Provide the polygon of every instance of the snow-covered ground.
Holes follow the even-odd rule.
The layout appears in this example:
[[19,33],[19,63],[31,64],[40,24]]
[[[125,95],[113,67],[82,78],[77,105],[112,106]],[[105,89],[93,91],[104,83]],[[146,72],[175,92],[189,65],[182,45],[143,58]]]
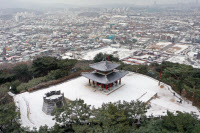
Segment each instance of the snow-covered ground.
[[130,64],[134,65],[145,64],[147,62],[144,60],[142,60],[134,58],[127,58],[129,59],[125,59],[123,62],[126,64]]
[[156,45],[164,47],[165,46],[172,44],[171,42],[160,42],[156,44]]
[[[197,61],[193,60],[194,59],[189,57],[190,56],[177,55],[175,56],[173,56],[167,60],[165,60],[173,63],[177,63],[181,64],[190,65],[194,68],[196,68],[200,69],[200,65]],[[188,57],[189,58],[189,59],[191,62],[188,61]]]
[[164,48],[167,47],[167,46],[173,44],[170,42],[158,42],[158,43],[148,46],[147,49],[155,49],[159,50]]
[[187,62],[187,60],[185,56],[183,56],[179,55],[181,56],[177,55],[175,56],[173,56],[166,61],[168,61],[173,63],[186,64]]
[[165,86],[165,88],[160,88],[157,93],[158,93],[158,98],[154,99],[151,101],[151,105],[152,107],[148,110],[147,115],[162,116],[166,115],[167,114],[167,110],[171,112],[176,113],[176,111],[186,112],[190,113],[193,112],[200,116],[200,112],[199,111],[196,107],[192,106],[192,103],[188,100],[183,100],[183,103],[181,103],[179,102],[181,97],[177,94],[176,93],[176,96],[173,95],[173,91],[170,86]]
[[191,51],[187,53],[187,55],[190,60],[190,61],[194,63],[192,66],[195,68],[199,68],[200,70],[200,60],[195,59],[193,58],[197,58],[193,56],[196,54],[197,56],[198,53],[191,50]]
[[35,127],[38,128],[45,124],[50,127],[54,125],[55,121],[51,119],[54,117],[44,114],[46,113],[42,112],[43,98],[44,94],[50,91],[55,90],[61,90],[64,94],[65,97],[71,100],[82,99],[88,104],[97,107],[101,107],[102,103],[113,102],[120,100],[130,101],[133,100],[140,100],[145,102],[149,100],[153,96],[157,93],[158,94],[158,98],[151,101],[152,108],[148,111],[147,115],[165,115],[167,110],[174,112],[174,111],[197,112],[198,116],[200,114],[197,109],[190,103],[184,102],[181,104],[177,102],[179,99],[175,97],[171,91],[170,87],[166,85],[165,88],[160,88],[158,85],[158,81],[146,76],[130,72],[127,76],[122,79],[122,83],[126,85],[114,92],[109,95],[105,95],[86,86],[88,83],[88,79],[81,77],[68,81],[58,85],[54,86],[41,90],[30,93],[27,92],[14,96],[15,104],[19,107],[21,115],[21,120],[22,126],[28,126],[31,128]]
[[137,51],[134,49],[135,50],[131,50],[123,48],[118,48],[108,47],[104,47],[104,48],[93,50],[85,52],[82,52],[82,59],[87,60],[93,60],[94,57],[99,53],[112,54],[117,57],[119,57],[119,59],[123,59],[133,55],[133,52]]
[[190,47],[192,45],[181,44],[177,44],[172,47],[173,48],[177,48],[175,47],[181,48],[179,50],[175,51],[175,54],[178,54]]
[[127,60],[132,61],[142,64],[146,62],[145,61],[136,59],[130,58]]
[[73,54],[74,53],[69,52],[65,53],[62,57],[62,59],[75,59],[73,58]]
[[189,45],[185,45],[185,46],[183,45],[182,51],[179,51],[179,53],[184,52],[184,55],[178,54],[175,55],[166,60],[167,61],[175,63],[190,65],[194,67],[195,68],[199,68],[200,70],[200,61],[198,62],[199,61],[194,58],[195,53],[196,55],[197,53],[198,52],[194,52],[195,46],[193,47]]
[[182,44],[177,44],[172,47],[166,50],[166,52],[177,54],[178,54],[182,52],[191,46],[192,45]]

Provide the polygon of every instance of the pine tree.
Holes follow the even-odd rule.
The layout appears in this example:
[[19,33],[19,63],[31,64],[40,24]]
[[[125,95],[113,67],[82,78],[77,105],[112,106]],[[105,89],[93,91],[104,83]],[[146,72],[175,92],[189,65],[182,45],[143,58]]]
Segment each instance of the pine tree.
[[74,130],[74,127],[76,131],[77,126],[80,125],[82,126],[83,125],[87,124],[89,119],[91,115],[91,111],[90,106],[84,103],[84,101],[79,99],[79,100],[72,101],[68,104],[62,109],[59,109],[54,112],[55,116],[55,121],[56,119],[57,123]]
[[101,130],[101,132],[110,133],[119,133],[123,132],[124,133],[129,132],[129,124],[126,118],[126,115],[124,114],[124,110],[119,109],[116,105],[112,103],[107,103],[109,104],[103,104],[101,108],[94,110],[94,117],[93,122],[98,124],[100,126]]

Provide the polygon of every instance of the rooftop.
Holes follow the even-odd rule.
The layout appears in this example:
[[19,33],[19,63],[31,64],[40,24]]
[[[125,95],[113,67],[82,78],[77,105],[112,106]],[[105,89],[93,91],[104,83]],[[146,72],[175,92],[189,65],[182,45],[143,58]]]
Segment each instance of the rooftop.
[[104,84],[109,84],[114,82],[122,78],[127,74],[129,73],[125,71],[117,71],[115,72],[110,73],[112,74],[104,75],[94,72],[90,73],[82,73],[82,77],[83,76],[96,82]]
[[107,72],[112,70],[120,66],[120,64],[111,62],[109,61],[102,61],[94,64],[90,64],[90,67],[96,70],[103,71],[103,72]]

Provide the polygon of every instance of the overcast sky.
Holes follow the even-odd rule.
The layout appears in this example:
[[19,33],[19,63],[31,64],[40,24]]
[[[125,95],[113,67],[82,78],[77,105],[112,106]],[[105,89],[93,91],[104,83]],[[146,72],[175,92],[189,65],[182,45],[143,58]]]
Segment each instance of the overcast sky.
[[[77,6],[83,5],[81,6],[92,5],[109,4],[122,4],[120,3],[126,4],[143,5],[153,5],[155,1],[158,4],[170,4],[181,3],[187,3],[196,2],[196,0],[0,0],[0,5],[1,9],[2,7],[6,8],[10,6],[10,7],[27,6],[25,5],[36,4],[48,4],[59,3],[63,3],[73,5],[79,5]],[[200,3],[200,0],[199,1]]]
[[168,4],[176,2],[176,3],[179,2],[193,2],[191,1],[195,2],[197,0],[3,0],[6,1],[14,1],[29,2],[27,1],[31,2],[35,2],[42,3],[40,2],[47,3],[59,3],[76,4],[98,4],[115,3],[127,3],[136,4],[145,5],[143,4],[147,5],[152,4],[156,1],[156,3],[161,4]]

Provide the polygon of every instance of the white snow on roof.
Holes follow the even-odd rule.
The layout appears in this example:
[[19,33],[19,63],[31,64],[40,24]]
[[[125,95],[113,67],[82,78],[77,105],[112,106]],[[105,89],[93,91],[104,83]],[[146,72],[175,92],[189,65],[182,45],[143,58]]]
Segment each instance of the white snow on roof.
[[62,95],[53,95],[51,96],[45,98],[47,99],[56,99],[62,97]]
[[134,73],[130,73],[122,79],[122,84],[126,84],[123,87],[114,92],[109,95],[106,95],[85,86],[88,84],[88,79],[81,77],[65,82],[61,84],[44,89],[30,93],[27,92],[14,96],[15,104],[20,108],[21,118],[21,122],[22,126],[28,126],[31,128],[35,127],[38,128],[45,125],[45,124],[50,127],[54,126],[55,121],[51,119],[54,117],[45,114],[42,110],[43,101],[43,97],[45,93],[55,90],[61,90],[65,97],[71,100],[79,99],[83,99],[87,104],[92,105],[96,107],[101,107],[102,103],[113,102],[120,100],[124,100],[129,102],[132,100],[136,100],[138,99],[145,102],[149,100],[153,96],[157,93],[159,98],[151,100],[152,108],[148,111],[147,116],[152,114],[157,115],[165,115],[167,110],[174,112],[175,110],[181,111],[192,112],[198,112],[197,108],[190,103],[184,102],[181,104],[175,101],[180,100],[174,96],[172,91],[169,86],[161,89],[158,85],[158,81],[146,76],[139,74]]
[[170,42],[160,42],[155,45],[158,45],[163,46],[173,44]]
[[130,58],[129,57],[128,61],[131,61],[142,64],[143,63],[144,63],[146,62],[141,60]]

